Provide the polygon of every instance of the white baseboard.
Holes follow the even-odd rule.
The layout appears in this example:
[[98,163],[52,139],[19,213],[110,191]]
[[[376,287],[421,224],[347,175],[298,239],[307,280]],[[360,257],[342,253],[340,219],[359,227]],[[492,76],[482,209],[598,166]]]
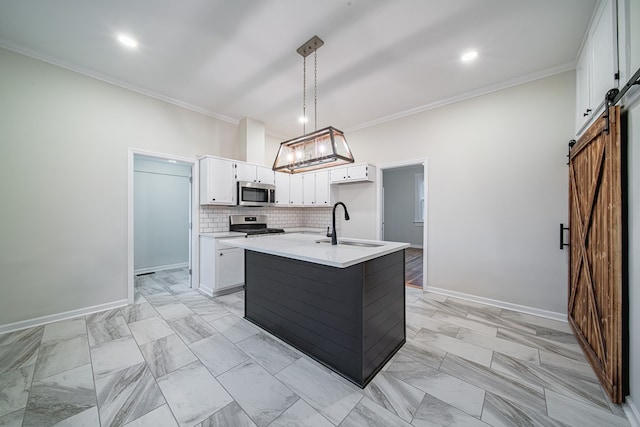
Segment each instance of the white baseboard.
[[184,262],[182,263],[172,264],[143,268],[134,270],[134,274],[137,275],[167,270],[181,268],[189,267],[189,262]]
[[232,293],[239,291],[243,289],[244,284],[237,285],[233,286],[220,290],[214,290],[200,284],[198,290],[202,293],[210,297],[215,297],[224,295]]
[[202,284],[200,284],[197,290],[206,295],[210,297],[213,297],[213,289],[207,287]]
[[567,314],[563,313],[554,312],[536,308],[483,297],[473,295],[429,286],[424,288],[425,291],[431,292],[454,297],[506,309],[533,315],[563,322],[568,322]]
[[128,305],[127,299],[117,301],[83,308],[64,312],[40,317],[3,325],[0,325],[0,334],[2,334],[41,325],[86,315],[106,310],[122,307]]
[[626,396],[625,401],[623,405],[623,409],[628,420],[631,426],[632,427],[640,427],[640,411],[634,401],[629,397],[631,396]]

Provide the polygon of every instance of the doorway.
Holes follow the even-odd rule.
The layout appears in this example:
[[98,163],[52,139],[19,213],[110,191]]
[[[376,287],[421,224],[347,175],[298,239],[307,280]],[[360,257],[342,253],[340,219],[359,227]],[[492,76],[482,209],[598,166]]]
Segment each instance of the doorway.
[[411,245],[405,252],[406,262],[406,282],[408,286],[423,288],[426,286],[426,277],[427,207],[427,164],[426,159],[415,160],[379,166],[378,193],[379,206],[378,211],[379,225],[378,238],[382,240],[407,242]]
[[179,278],[181,283],[193,288],[194,278],[192,272],[197,270],[193,264],[196,238],[193,234],[194,212],[199,212],[194,204],[196,191],[193,176],[197,174],[195,160],[168,155],[130,150],[129,161],[129,202],[128,206],[129,228],[128,299],[132,304],[136,278],[147,274],[162,275],[174,279]]

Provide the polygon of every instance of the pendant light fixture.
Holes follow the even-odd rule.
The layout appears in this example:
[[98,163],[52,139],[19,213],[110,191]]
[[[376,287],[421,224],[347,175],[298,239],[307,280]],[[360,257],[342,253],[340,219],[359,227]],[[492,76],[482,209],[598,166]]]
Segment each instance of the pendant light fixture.
[[[282,142],[273,165],[273,170],[293,174],[355,162],[343,132],[331,126],[317,130],[317,51],[324,43],[319,37],[314,36],[296,50],[303,58],[303,116],[301,120],[303,124],[303,136]],[[314,132],[306,134],[306,59],[313,52],[314,57]]]

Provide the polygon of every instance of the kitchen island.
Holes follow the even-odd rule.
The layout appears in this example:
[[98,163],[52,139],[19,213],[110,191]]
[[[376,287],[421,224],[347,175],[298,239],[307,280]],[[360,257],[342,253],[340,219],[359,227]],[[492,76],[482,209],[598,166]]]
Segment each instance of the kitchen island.
[[318,236],[294,233],[260,238],[224,240],[225,244],[245,249],[245,318],[322,363],[360,387],[364,387],[405,342],[405,274],[404,253],[407,243],[339,239],[339,244],[333,247],[328,240]]

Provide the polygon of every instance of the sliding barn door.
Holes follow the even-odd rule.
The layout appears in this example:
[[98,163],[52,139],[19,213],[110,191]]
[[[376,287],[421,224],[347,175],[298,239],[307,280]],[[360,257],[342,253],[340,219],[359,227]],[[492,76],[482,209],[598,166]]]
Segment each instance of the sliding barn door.
[[603,386],[613,402],[618,403],[622,401],[622,219],[620,119],[620,107],[609,107],[609,131],[603,114],[579,140],[570,152],[569,178],[570,183],[569,198],[570,240],[569,300],[568,305],[569,321],[576,333],[579,341]]

